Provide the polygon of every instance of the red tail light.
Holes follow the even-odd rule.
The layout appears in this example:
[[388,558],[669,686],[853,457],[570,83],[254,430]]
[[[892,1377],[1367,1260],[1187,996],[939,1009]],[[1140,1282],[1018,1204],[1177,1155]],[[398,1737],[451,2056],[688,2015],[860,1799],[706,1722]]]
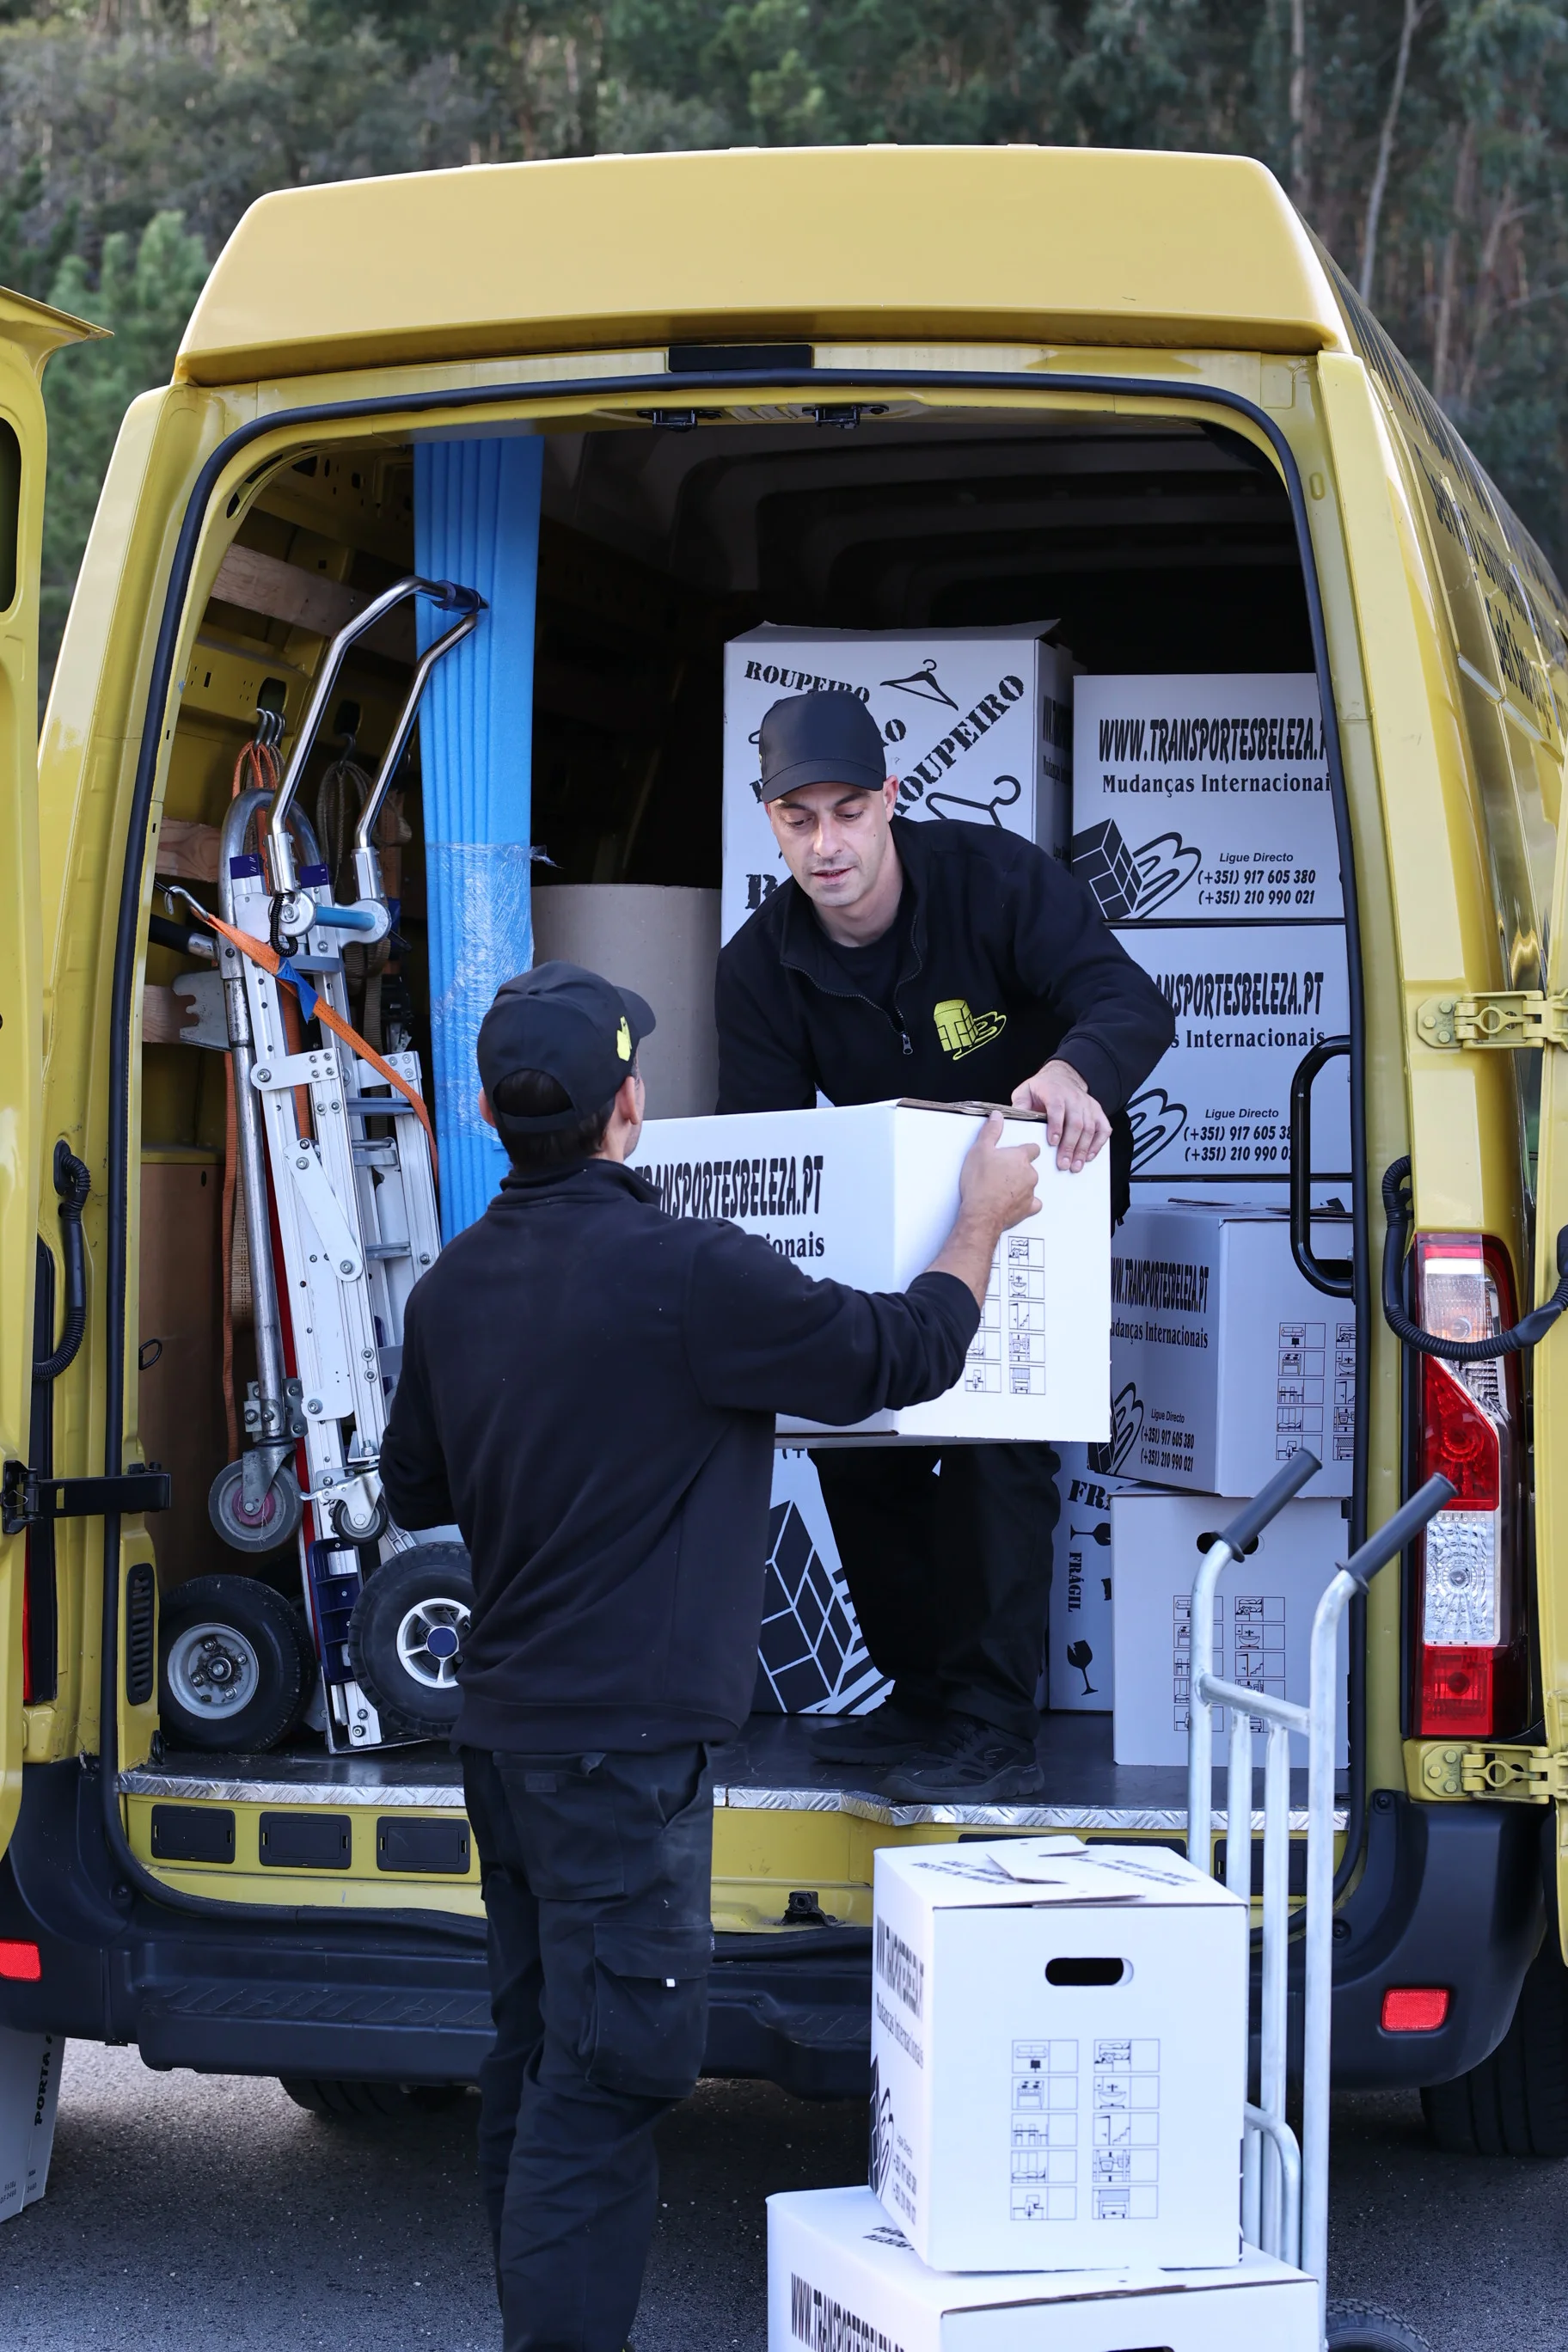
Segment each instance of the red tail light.
[[[1523,1727],[1528,1709],[1523,1542],[1523,1460],[1521,1375],[1517,1356],[1459,1366],[1425,1356],[1420,1366],[1419,1482],[1441,1472],[1458,1489],[1455,1500],[1435,1517],[1415,1548],[1414,1729],[1417,1736],[1506,1737]],[[1418,1234],[1415,1253],[1416,1313],[1427,1330],[1459,1340],[1483,1337],[1513,1322],[1515,1308],[1510,1268],[1500,1243],[1478,1234]]]
[[38,1981],[41,1978],[41,1958],[38,1944],[32,1942],[0,1938],[0,1979],[20,1981]]

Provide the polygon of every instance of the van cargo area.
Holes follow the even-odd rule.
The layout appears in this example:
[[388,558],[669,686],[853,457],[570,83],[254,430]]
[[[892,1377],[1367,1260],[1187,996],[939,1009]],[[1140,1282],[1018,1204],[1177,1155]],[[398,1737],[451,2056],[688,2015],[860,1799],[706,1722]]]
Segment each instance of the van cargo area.
[[[1285,483],[1257,442],[1210,423],[1139,423],[1097,406],[1047,415],[940,412],[902,400],[855,407],[738,406],[723,422],[666,411],[654,423],[609,418],[587,430],[544,428],[531,764],[535,929],[549,934],[552,890],[625,885],[710,893],[720,883],[724,646],[760,623],[861,631],[1054,622],[1056,639],[1090,673],[1310,672],[1313,646]],[[156,856],[157,870],[212,905],[217,835],[259,708],[281,714],[287,750],[329,638],[367,599],[415,569],[413,450],[336,444],[273,468],[249,499],[216,579],[186,677]],[[207,1517],[206,1493],[233,1447],[231,1412],[250,1373],[242,1246],[224,1274],[226,1062],[210,1022],[181,1043],[191,958],[154,939],[146,963],[142,1081],[141,1438],[145,1455],[174,1472],[174,1507],[150,1523],[164,1602],[193,1578],[248,1570],[296,1602],[301,1576],[295,1545],[247,1560],[225,1549]],[[720,1759],[715,1924],[737,1934],[812,1917],[869,1923],[869,1852],[858,1863],[856,1824],[937,1821],[1178,1836],[1184,1817],[1180,1769],[1113,1765],[1110,1714],[1050,1711],[1042,1719],[1045,1799],[1029,1805],[890,1809],[863,1780],[812,1759],[809,1717],[764,1712]],[[181,1860],[171,1809],[216,1790],[241,1808],[239,1837],[202,1890],[243,1899],[273,1863],[256,1822],[280,1806],[457,1806],[458,1769],[443,1748],[391,1746],[354,1757],[329,1753],[318,1723],[251,1759],[163,1748],[125,1775],[133,1843],[156,1864]],[[353,1016],[373,1045],[416,1050],[431,1086],[425,843],[416,737],[378,830],[397,929],[385,949],[347,950]],[[351,648],[300,797],[340,875],[354,812],[347,759],[375,767],[413,672],[414,627],[406,606]],[[780,1887],[750,1874],[743,1822],[757,1808],[840,1814],[847,1831],[842,1883]],[[466,1845],[458,1869],[412,1880],[417,1901],[477,1906]],[[411,1878],[395,1867],[366,1898],[409,1900]]]

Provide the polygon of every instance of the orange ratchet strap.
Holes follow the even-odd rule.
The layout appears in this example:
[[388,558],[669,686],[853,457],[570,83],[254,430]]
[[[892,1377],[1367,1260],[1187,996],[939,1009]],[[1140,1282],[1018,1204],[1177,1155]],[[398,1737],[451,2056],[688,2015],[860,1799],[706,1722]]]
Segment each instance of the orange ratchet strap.
[[[304,1008],[308,1017],[317,1018],[407,1099],[425,1129],[429,1142],[433,1175],[438,1174],[437,1139],[427,1107],[416,1090],[331,1006],[325,996],[311,989],[315,1005]],[[210,912],[205,912],[205,920],[241,952],[274,977],[282,978],[299,990],[301,979],[271,947],[230,925]]]

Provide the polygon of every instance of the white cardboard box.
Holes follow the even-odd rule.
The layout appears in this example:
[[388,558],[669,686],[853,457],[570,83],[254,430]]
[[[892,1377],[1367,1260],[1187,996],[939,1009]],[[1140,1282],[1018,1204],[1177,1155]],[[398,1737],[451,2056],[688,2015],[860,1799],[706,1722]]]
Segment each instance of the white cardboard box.
[[[1113,1745],[1117,1765],[1185,1765],[1190,1701],[1192,1583],[1211,1540],[1241,1507],[1241,1502],[1206,1496],[1153,1494],[1121,1492],[1112,1501],[1116,1675]],[[1347,1529],[1336,1500],[1296,1500],[1262,1531],[1252,1552],[1223,1571],[1214,1609],[1213,1671],[1234,1682],[1306,1706],[1310,1696],[1310,1635],[1317,1603],[1345,1553]],[[1341,1621],[1338,1762],[1347,1761],[1345,1700],[1346,1631]],[[1224,1763],[1224,1710],[1214,1709],[1216,1763]],[[1305,1767],[1306,1741],[1292,1735],[1292,1761]],[[1254,1717],[1255,1735],[1266,1727]]]
[[1278,920],[1343,916],[1339,856],[1317,679],[1308,674],[1079,676],[1074,694],[1073,861],[1111,922]]
[[11,2218],[44,2195],[51,2156],[65,2041],[60,2036],[0,2029],[0,2220]]
[[[1349,1007],[1345,935],[1342,925],[1130,927],[1118,929],[1119,941],[1161,989],[1175,1013],[1176,1038],[1128,1107],[1134,1137],[1133,1178],[1283,1181],[1289,1177],[1290,1085],[1298,1065],[1311,1045],[1349,1030]],[[1350,1181],[1349,1062],[1337,1058],[1321,1072],[1312,1093],[1313,1170]]]
[[1124,2352],[1132,2345],[1184,2352],[1318,2352],[1316,2286],[1307,2276],[1250,2248],[1235,2268],[1224,2271],[1135,2268],[955,2275],[926,2267],[866,2188],[842,2188],[774,2195],[768,2200],[769,2352]]
[[1324,1296],[1307,1283],[1293,1264],[1285,1210],[1199,1202],[1131,1209],[1112,1241],[1111,1381],[1119,1467],[1144,1481],[1213,1495],[1252,1496],[1300,1444],[1324,1465],[1305,1491],[1311,1496],[1348,1496],[1352,1480],[1355,1407],[1354,1313],[1350,1303]]
[[1241,1902],[1179,1855],[1142,1846],[1082,1848],[1073,1838],[878,1850],[874,1897],[871,2185],[921,2260],[941,2270],[1094,2268],[1132,2263],[1233,2265],[1239,2258],[1238,2188],[1245,2079],[1247,1913]]
[[1066,1444],[1058,1448],[1061,1466],[1058,1481],[1060,1508],[1053,1541],[1053,1568],[1048,1612],[1047,1702],[1051,1711],[1111,1712],[1114,1694],[1112,1614],[1113,1573],[1111,1498],[1121,1492],[1142,1492],[1132,1481],[1095,1466],[1108,1448]]
[[908,818],[994,823],[1065,856],[1070,833],[1071,656],[1043,641],[1054,622],[994,627],[863,633],[763,625],[730,642],[725,650],[721,940],[727,940],[788,874],[760,799],[757,736],[765,711],[779,700],[820,688],[847,689],[867,703],[884,738],[889,772],[900,779],[899,813]]
[[[874,1291],[902,1290],[937,1255],[957,1213],[960,1164],[984,1120],[969,1111],[889,1103],[648,1123],[633,1162],[673,1213],[726,1217],[764,1238],[809,1274]],[[905,1437],[921,1442],[1100,1440],[1108,1433],[1109,1153],[1075,1176],[1058,1171],[1040,1120],[1008,1118],[1006,1141],[1038,1140],[1040,1211],[1002,1239],[979,1331],[960,1380],[942,1399],[875,1415],[855,1425],[854,1439]],[[813,1443],[850,1434],[781,1412],[779,1435],[810,1433]]]

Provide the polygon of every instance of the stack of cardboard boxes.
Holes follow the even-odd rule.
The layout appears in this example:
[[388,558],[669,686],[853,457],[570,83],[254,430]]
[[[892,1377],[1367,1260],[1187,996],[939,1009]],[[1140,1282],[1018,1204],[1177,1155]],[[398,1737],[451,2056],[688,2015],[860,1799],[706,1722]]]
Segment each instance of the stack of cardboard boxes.
[[1021,2352],[1045,2344],[1086,2352],[1156,2343],[1173,2352],[1308,2351],[1318,2344],[1316,2287],[1299,2273],[1242,2246],[1237,2218],[1247,2039],[1247,1906],[1181,1858],[1151,1847],[1095,1848],[1058,1838],[963,1846],[884,1848],[877,1854],[873,1968],[871,2180],[868,2188],[790,2194],[769,2200],[770,2352],[813,2347],[897,2347],[900,2352]]
[[[820,687],[857,694],[878,719],[908,819],[994,823],[1071,859],[1124,944],[1173,1004],[1177,1040],[1129,1106],[1134,1131],[1133,1206],[1111,1244],[1108,1428],[1089,1299],[1036,1297],[1032,1342],[1010,1292],[991,1306],[962,1394],[850,1433],[854,1443],[1041,1436],[1062,1452],[1061,1503],[1041,1697],[1052,1709],[1114,1711],[1118,1762],[1174,1762],[1184,1738],[1185,1604],[1199,1535],[1215,1530],[1300,1443],[1320,1455],[1324,1471],[1227,1585],[1219,1670],[1268,1689],[1288,1680],[1340,1539],[1338,1501],[1350,1493],[1355,1416],[1352,1310],[1310,1286],[1291,1258],[1287,1211],[1290,1079],[1308,1048],[1348,1025],[1348,970],[1337,839],[1316,679],[1311,675],[1114,676],[1085,674],[1044,622],[1005,628],[869,634],[760,627],[726,648],[722,937],[728,940],[784,875],[760,795],[756,731],[773,700]],[[862,1230],[843,1225],[827,1263],[816,1194],[798,1175],[809,1112],[652,1130],[645,1150],[677,1204],[741,1218],[817,1272],[902,1283],[923,1263],[902,1234],[879,1256],[870,1243],[891,1182],[891,1143],[870,1141],[878,1112],[838,1113],[832,1131],[874,1176]],[[760,1704],[826,1711],[874,1705],[883,1690],[859,1645],[808,1456],[779,1466]],[[1350,1197],[1349,1093],[1344,1062],[1330,1062],[1313,1091],[1314,1200],[1323,1207]],[[782,1177],[726,1181],[742,1125]],[[1092,1200],[1103,1216],[1103,1192],[1084,1177],[1052,1191],[1051,1223]],[[920,1248],[939,1240],[931,1195],[916,1215]],[[1037,1256],[1046,1221],[1013,1245]],[[796,1422],[780,1426],[816,1445],[826,1436]],[[1185,1496],[1208,1496],[1194,1535]]]

